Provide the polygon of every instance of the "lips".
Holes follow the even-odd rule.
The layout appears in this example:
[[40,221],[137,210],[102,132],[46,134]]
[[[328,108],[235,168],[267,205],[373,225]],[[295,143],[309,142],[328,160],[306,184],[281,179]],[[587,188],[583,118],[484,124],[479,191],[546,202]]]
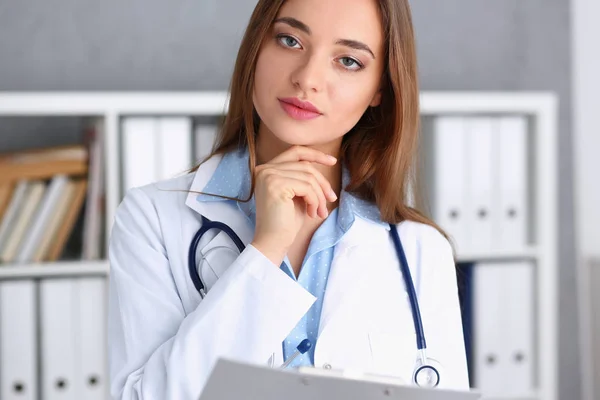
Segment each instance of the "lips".
[[282,98],[278,99],[283,110],[291,117],[298,120],[307,120],[317,118],[323,114],[313,105],[309,102],[302,101],[296,98]]
[[303,101],[297,98],[281,98],[280,101],[293,105],[304,110],[313,112],[314,113],[319,113],[320,115],[320,112],[313,104],[309,102]]

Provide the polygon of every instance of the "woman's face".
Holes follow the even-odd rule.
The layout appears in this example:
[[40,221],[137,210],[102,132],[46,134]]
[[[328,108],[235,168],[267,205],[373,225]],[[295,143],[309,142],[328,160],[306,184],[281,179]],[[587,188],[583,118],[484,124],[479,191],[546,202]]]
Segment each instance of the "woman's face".
[[379,87],[383,69],[383,34],[377,0],[288,0],[283,5],[268,35],[263,42],[256,66],[253,99],[255,107],[261,119],[260,135],[273,136],[283,142],[292,145],[321,145],[338,140],[354,126],[369,106],[377,106],[380,100]]

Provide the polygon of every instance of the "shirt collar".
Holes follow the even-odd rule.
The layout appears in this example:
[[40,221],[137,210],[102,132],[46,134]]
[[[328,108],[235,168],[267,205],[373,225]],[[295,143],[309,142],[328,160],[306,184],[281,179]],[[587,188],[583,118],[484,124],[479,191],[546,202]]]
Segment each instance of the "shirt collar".
[[[250,192],[251,179],[249,165],[249,154],[246,147],[226,153],[223,157],[209,181],[202,191],[209,194],[198,194],[197,202],[225,201],[229,200],[211,194],[242,199],[246,199]],[[388,228],[388,224],[382,221],[380,211],[375,204],[362,199],[342,189],[340,196],[337,222],[341,229],[345,232],[350,228],[356,216]],[[239,209],[255,224],[255,200],[253,195],[248,202],[236,202]],[[346,188],[350,181],[350,174],[345,165],[342,169],[342,188]]]

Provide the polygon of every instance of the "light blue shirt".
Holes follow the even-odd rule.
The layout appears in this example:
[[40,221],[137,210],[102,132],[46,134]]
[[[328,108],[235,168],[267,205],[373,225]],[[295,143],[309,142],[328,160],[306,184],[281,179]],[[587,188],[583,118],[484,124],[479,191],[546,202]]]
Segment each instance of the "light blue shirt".
[[[363,200],[342,189],[339,200],[339,207],[333,210],[315,232],[310,242],[297,280],[286,255],[280,267],[286,273],[306,290],[316,297],[316,301],[283,342],[283,356],[285,360],[296,351],[296,346],[307,337],[313,345],[307,353],[296,358],[292,363],[293,367],[314,365],[314,349],[318,334],[321,311],[334,249],[335,246],[353,224],[355,216],[386,226],[388,225],[381,221],[380,213],[375,204]],[[246,199],[250,191],[251,179],[248,163],[249,157],[247,147],[225,154],[203,192],[242,199]],[[198,194],[197,201],[225,201],[236,203],[238,207],[247,217],[250,224],[255,228],[255,201],[254,196],[247,202],[237,202],[208,195]],[[350,180],[349,173],[345,167],[342,170],[342,188],[346,187]]]

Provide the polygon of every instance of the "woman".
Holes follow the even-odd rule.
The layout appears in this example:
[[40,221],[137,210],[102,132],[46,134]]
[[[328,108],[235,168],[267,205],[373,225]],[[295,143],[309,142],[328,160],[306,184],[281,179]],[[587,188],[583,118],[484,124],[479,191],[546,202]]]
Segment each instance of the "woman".
[[[111,392],[116,399],[197,399],[218,357],[277,367],[290,357],[302,340],[309,339],[313,345],[307,353],[293,360],[291,367],[352,368],[375,374],[393,375],[410,384],[417,356],[412,315],[396,249],[392,240],[390,223],[397,226],[418,294],[429,356],[437,361],[440,371],[439,387],[469,389],[452,248],[439,229],[405,202],[417,141],[419,113],[416,63],[411,19],[408,0],[259,0],[242,42],[232,80],[230,108],[216,148],[210,158],[186,176],[130,190],[117,210],[110,246],[111,280],[109,329]],[[211,230],[200,240],[197,256],[199,272],[206,284],[206,296],[201,295],[188,275],[188,247],[204,218],[228,224],[247,247],[240,253],[225,233]]]

